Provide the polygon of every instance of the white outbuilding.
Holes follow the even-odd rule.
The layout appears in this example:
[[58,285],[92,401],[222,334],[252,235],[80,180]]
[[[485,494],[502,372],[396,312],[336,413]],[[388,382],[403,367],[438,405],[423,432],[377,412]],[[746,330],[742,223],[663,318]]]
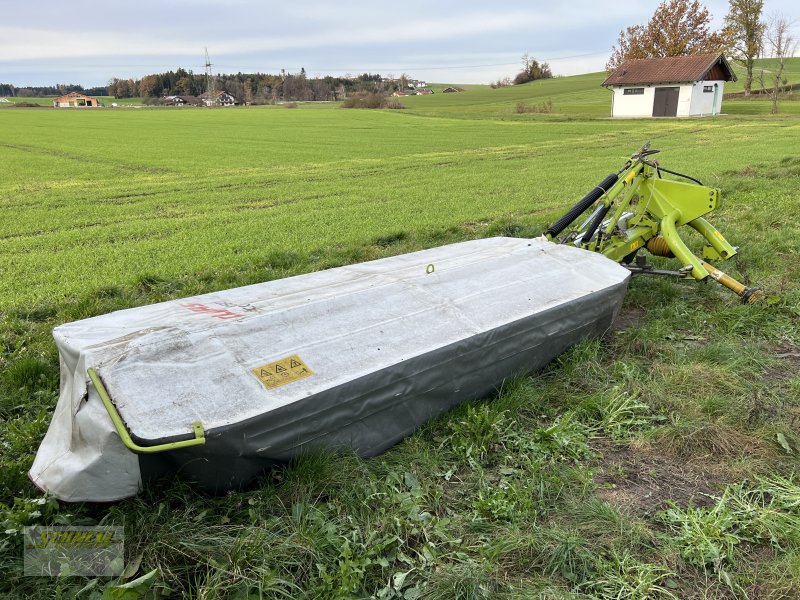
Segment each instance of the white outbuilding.
[[641,117],[712,116],[721,112],[725,81],[737,81],[729,63],[722,54],[702,54],[688,56],[646,59],[633,59],[625,62],[606,78],[602,85],[612,91],[612,117]]

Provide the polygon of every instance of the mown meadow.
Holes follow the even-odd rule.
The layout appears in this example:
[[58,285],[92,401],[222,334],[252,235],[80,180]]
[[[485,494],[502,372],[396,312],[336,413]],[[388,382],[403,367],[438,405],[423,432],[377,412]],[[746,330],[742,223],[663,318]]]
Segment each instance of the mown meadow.
[[[335,105],[220,109],[0,110],[0,591],[8,597],[53,598],[800,598],[800,170],[800,119],[795,100],[784,99],[779,116],[769,116],[760,100],[726,103],[727,115],[711,119],[611,121],[597,74],[495,90],[465,86],[465,93],[403,99],[406,110],[344,110]],[[494,396],[454,409],[382,456],[364,461],[351,455],[315,456],[269,470],[252,488],[222,497],[203,496],[181,481],[164,481],[134,499],[109,505],[68,505],[40,495],[25,475],[50,418],[58,390],[58,358],[49,333],[54,325],[127,307],[222,289],[484,236],[534,236],[647,140],[662,151],[661,163],[723,190],[723,206],[710,217],[741,253],[723,269],[767,292],[764,304],[746,307],[717,286],[634,277],[619,323],[604,339],[581,343],[538,374],[505,382]],[[27,524],[124,524],[127,570],[120,580],[22,577],[20,529]],[[514,104],[552,99],[553,114],[515,114]]]

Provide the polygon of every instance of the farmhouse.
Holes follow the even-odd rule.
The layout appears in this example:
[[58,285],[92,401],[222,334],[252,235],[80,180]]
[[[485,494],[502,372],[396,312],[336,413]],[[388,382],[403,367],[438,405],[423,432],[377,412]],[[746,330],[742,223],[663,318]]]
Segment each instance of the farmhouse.
[[54,108],[79,107],[98,107],[99,103],[97,99],[75,92],[71,92],[54,99],[53,104]]
[[736,77],[723,54],[703,54],[691,56],[628,60],[616,69],[601,85],[612,91],[612,117],[662,117],[715,115],[721,112],[724,85],[725,81],[736,81]]
[[163,103],[172,106],[199,106],[203,104],[203,101],[194,96],[188,95],[171,95],[163,98]]
[[199,97],[206,106],[234,106],[236,103],[234,96],[225,91],[220,90],[215,92],[210,96],[208,92],[203,93]]

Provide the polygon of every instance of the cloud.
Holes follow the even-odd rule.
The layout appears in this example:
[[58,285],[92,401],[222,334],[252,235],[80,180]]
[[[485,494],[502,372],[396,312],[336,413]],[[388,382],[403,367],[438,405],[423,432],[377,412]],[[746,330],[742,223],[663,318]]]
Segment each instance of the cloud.
[[[152,0],[99,4],[85,0],[40,0],[4,6],[0,30],[0,80],[22,72],[28,81],[17,84],[51,83],[58,73],[78,73],[98,84],[113,76],[133,77],[177,67],[202,69],[203,47],[208,47],[215,69],[223,72],[297,70],[303,65],[309,73],[378,72],[413,70],[423,77],[448,81],[483,81],[515,73],[522,52],[550,62],[557,73],[566,74],[601,68],[620,30],[627,25],[646,22],[655,5],[645,2],[621,3],[617,0],[572,0],[568,4],[547,0],[443,0],[406,0],[398,5],[364,0],[305,0],[293,2],[274,0]],[[706,0],[719,23],[727,10],[727,0]],[[771,6],[792,15],[795,0],[771,0]]]
[[76,31],[70,32],[55,30],[0,26],[0,37],[3,41],[3,52],[0,62],[31,61],[46,59],[62,59],[66,57],[86,58],[91,57],[126,56],[156,56],[164,54],[188,54],[186,46],[178,42],[166,41],[157,37],[144,35],[134,35],[123,32],[101,33]]
[[[356,47],[424,41],[434,37],[439,41],[542,26],[547,22],[546,16],[531,12],[500,13],[480,12],[458,16],[398,23],[380,27],[364,26],[344,30],[338,27],[330,27],[325,30],[294,35],[272,35],[267,32],[257,36],[250,35],[214,42],[212,46],[214,56],[236,55],[263,52],[332,47]],[[0,39],[4,39],[4,50],[1,62],[69,57],[126,57],[167,55],[174,56],[196,56],[203,41],[190,36],[167,39],[158,34],[134,34],[124,31],[108,33],[82,32],[67,32],[54,30],[0,26]]]

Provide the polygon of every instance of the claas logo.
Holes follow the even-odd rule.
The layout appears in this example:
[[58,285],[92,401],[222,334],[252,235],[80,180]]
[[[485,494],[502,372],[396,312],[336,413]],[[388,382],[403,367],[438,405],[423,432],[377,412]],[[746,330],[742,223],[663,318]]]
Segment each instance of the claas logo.
[[114,539],[114,531],[98,531],[90,530],[86,531],[68,530],[66,531],[41,531],[38,542],[32,544],[32,548],[62,547],[66,546],[71,547],[94,547],[99,548],[106,547],[118,541]]

